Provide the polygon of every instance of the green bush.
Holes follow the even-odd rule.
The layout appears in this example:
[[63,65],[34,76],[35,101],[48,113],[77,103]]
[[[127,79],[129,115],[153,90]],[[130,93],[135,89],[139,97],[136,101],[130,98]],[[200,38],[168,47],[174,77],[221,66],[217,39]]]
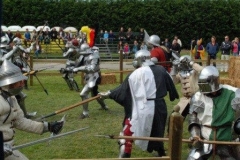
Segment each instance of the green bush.
[[236,36],[240,35],[239,25],[240,23],[238,7],[240,5],[240,1],[236,0],[182,0],[147,0],[143,1],[139,0],[93,0],[89,1],[61,0],[3,0],[3,24],[8,26],[17,24],[21,26],[30,24],[36,26],[43,25],[45,20],[48,20],[50,26],[60,26],[64,27],[69,26],[73,26],[79,29],[83,26],[87,25],[98,30],[102,29],[105,30],[111,30],[118,32],[120,27],[123,26],[127,31],[127,28],[131,27],[133,31],[138,32],[141,28],[145,28],[149,34],[158,34],[162,39],[167,38],[172,39],[174,35],[178,35],[182,41],[185,48],[190,48],[191,39],[196,38],[203,38],[203,43],[206,44],[212,35],[216,36],[219,43],[221,42],[226,34],[232,39]]

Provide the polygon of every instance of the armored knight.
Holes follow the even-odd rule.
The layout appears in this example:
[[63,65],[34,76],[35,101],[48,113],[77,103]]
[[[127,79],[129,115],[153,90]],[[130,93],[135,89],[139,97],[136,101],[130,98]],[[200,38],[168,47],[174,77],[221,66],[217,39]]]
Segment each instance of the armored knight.
[[170,57],[169,56],[170,54],[166,47],[160,46],[160,37],[156,35],[151,35],[147,41],[149,46],[150,47],[152,48],[150,52],[151,54],[151,61],[155,63],[156,65],[156,63],[160,63],[162,62],[161,66],[162,65],[169,73],[171,69],[171,65],[169,63],[165,63],[166,61],[170,61]]
[[[80,52],[79,52],[81,56],[79,58],[79,64],[82,65],[73,69],[73,72],[79,72],[77,71],[83,72],[86,74],[84,76],[85,84],[80,94],[80,95],[83,101],[84,100],[88,99],[88,96],[91,91],[92,96],[96,96],[99,92],[98,91],[98,83],[99,85],[101,81],[100,66],[100,57],[98,51],[98,49],[94,49],[97,47],[93,47],[94,50],[92,50],[87,43],[83,43],[80,48]],[[83,112],[80,117],[82,119],[89,117],[88,103],[84,103],[86,104],[83,104]],[[98,103],[101,105],[101,109],[106,110],[108,110],[108,108],[102,99],[97,99]]]
[[74,73],[72,71],[73,68],[80,65],[80,64],[77,63],[79,62],[78,60],[80,55],[79,54],[79,44],[78,40],[74,39],[72,41],[68,41],[66,44],[65,48],[69,48],[68,49],[67,51],[63,53],[63,57],[67,57],[66,66],[65,68],[61,68],[60,73],[64,74],[62,76],[63,78],[66,82],[70,90],[74,90],[73,89],[78,92],[79,90],[78,84],[77,83],[74,79]]
[[[109,98],[114,100],[118,103],[124,107],[125,115],[123,122],[123,127],[122,131],[119,135],[128,136],[135,136],[158,137],[164,137],[165,124],[167,117],[167,107],[164,98],[168,93],[170,101],[176,100],[179,96],[176,89],[171,77],[167,72],[164,67],[159,65],[155,65],[150,59],[151,55],[149,51],[145,50],[140,50],[136,52],[133,64],[133,66],[137,69],[130,74],[129,74],[121,85],[114,89],[106,92],[100,92],[101,98]],[[143,150],[148,152],[157,151],[159,157],[165,156],[165,154],[163,142],[155,141],[148,141],[136,140],[135,144]],[[119,139],[119,145],[120,151],[119,158],[131,158],[132,146],[133,140],[129,139]]]
[[198,77],[203,67],[198,64],[191,61],[191,57],[187,55],[181,56],[179,59],[178,56],[173,53],[172,54],[175,59],[173,62],[172,71],[171,69],[170,75],[172,76],[174,84],[182,83],[181,84],[181,90],[183,97],[180,98],[180,100],[177,105],[180,107],[180,113],[185,117],[187,116],[189,108],[189,104],[192,96],[197,92],[199,88],[198,85]]
[[17,129],[28,132],[39,134],[49,131],[55,133],[53,134],[58,134],[61,130],[63,126],[64,121],[46,122],[39,122],[28,119],[25,118],[23,113],[19,106],[15,95],[18,95],[24,87],[24,82],[22,81],[28,78],[22,74],[19,68],[7,60],[4,60],[0,69],[0,109],[0,130],[3,134],[3,138],[4,142],[3,146],[4,150],[4,156],[5,160],[27,160],[27,157],[17,150],[12,151],[12,146],[14,145],[14,141],[15,129]]
[[[206,66],[201,72],[199,76],[199,81],[198,83],[200,91],[195,93],[192,98],[190,103],[189,116],[189,123],[188,130],[191,136],[190,138],[193,142],[192,144],[190,153],[187,160],[194,160],[207,159],[211,156],[219,155],[220,159],[225,159],[234,160],[240,159],[238,149],[236,156],[232,151],[237,149],[237,146],[223,145],[209,144],[203,143],[200,139],[204,140],[223,141],[233,141],[232,129],[232,125],[234,121],[235,114],[239,116],[240,102],[240,89],[227,85],[223,85],[219,84],[219,73],[217,69],[213,66]],[[239,123],[240,122],[236,121],[234,126],[234,130],[239,136]]]
[[1,37],[0,52],[0,64],[6,59],[10,59],[11,56],[16,52],[17,48],[18,47],[14,47],[11,51],[11,49],[9,45],[10,40],[7,34],[5,34],[5,35]]
[[[33,43],[30,48],[24,49],[22,46],[21,40],[17,37],[15,39],[14,37],[13,44],[14,44],[11,51],[7,52],[7,50],[6,50],[1,58],[1,61],[8,60],[10,61],[21,69],[22,73],[24,73],[28,72],[27,63],[27,59],[28,55],[33,48]],[[30,118],[36,115],[36,112],[28,113],[25,107],[25,99],[27,96],[26,94],[21,91],[20,93],[16,95],[16,97],[20,106],[24,113],[25,117]],[[5,45],[4,43],[5,48],[9,48],[9,46],[7,46],[7,40],[6,36],[4,36],[0,38],[3,39],[5,43]],[[25,86],[26,88],[27,86],[27,80],[28,79],[24,80]]]

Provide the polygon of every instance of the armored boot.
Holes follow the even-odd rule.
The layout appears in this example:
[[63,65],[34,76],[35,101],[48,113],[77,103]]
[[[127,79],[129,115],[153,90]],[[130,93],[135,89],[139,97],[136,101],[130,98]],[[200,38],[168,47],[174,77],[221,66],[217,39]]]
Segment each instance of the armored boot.
[[[132,145],[132,141],[131,140],[123,139],[119,139],[118,143],[119,145],[119,153],[120,151],[119,156],[119,158],[130,158],[131,156]],[[123,132],[120,132],[120,136],[123,136],[124,135]]]
[[107,105],[106,107],[106,104],[105,104],[103,99],[98,98],[97,101],[101,106],[100,110],[108,110],[109,109]]

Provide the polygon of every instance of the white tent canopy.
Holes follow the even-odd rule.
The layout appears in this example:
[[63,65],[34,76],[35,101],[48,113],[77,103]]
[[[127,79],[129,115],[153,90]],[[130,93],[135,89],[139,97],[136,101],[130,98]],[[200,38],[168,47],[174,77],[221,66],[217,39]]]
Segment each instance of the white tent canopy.
[[43,28],[43,31],[46,31],[47,27],[49,31],[51,30],[49,26],[38,26],[36,30],[39,31],[40,31],[41,28]]
[[77,29],[74,27],[66,27],[64,30],[64,32],[69,32],[69,31],[73,32],[77,32]]
[[8,30],[7,26],[3,25],[2,24],[1,28],[3,32],[7,32]]
[[36,27],[35,26],[27,25],[25,27],[24,25],[21,29],[21,31],[26,31],[27,28],[31,33],[33,30],[36,30]]
[[61,27],[57,26],[54,27],[52,27],[51,30],[54,28],[55,28],[58,33]]
[[8,30],[13,31],[14,32],[22,30],[20,29],[22,28],[18,25],[10,25],[12,26],[8,26]]

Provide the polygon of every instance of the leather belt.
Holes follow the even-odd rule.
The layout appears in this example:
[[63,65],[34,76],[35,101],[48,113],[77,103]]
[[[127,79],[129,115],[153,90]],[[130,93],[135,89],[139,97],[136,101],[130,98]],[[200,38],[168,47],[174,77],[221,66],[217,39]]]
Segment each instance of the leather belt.
[[164,98],[147,98],[147,101],[156,100],[160,100]]

